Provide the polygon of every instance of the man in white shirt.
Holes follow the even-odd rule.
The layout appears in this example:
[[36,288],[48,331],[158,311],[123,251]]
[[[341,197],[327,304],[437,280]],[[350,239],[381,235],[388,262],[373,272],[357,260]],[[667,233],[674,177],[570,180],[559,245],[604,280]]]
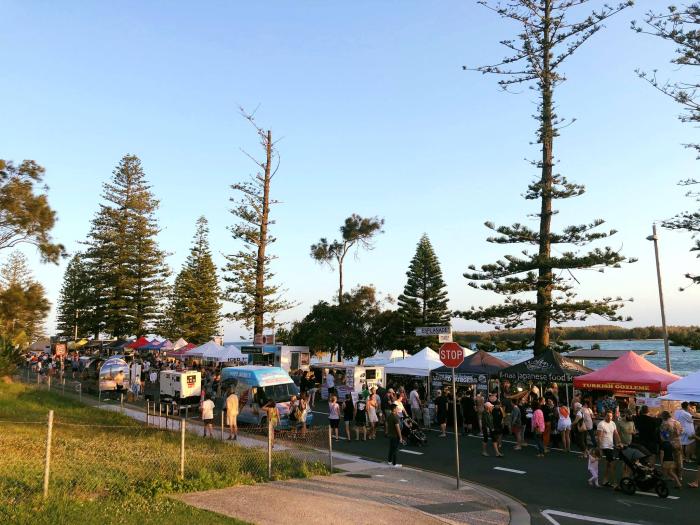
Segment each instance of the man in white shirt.
[[417,385],[415,383],[409,395],[409,400],[411,411],[411,417],[421,424],[422,417],[422,413],[420,396],[417,389]]
[[615,482],[614,465],[615,459],[615,447],[620,444],[620,439],[615,422],[611,420],[613,415],[612,410],[606,410],[604,421],[598,422],[597,429],[597,441],[602,457],[606,457],[606,468],[604,477],[603,486],[610,487],[614,486]]
[[330,395],[336,394],[335,383],[335,379],[334,375],[332,371],[329,371],[326,376],[326,382],[328,390],[328,395],[330,398]]
[[207,430],[213,439],[213,427],[214,411],[215,405],[213,401],[210,396],[206,396],[206,399],[202,402],[201,409],[201,418],[204,424],[204,437],[207,437]]

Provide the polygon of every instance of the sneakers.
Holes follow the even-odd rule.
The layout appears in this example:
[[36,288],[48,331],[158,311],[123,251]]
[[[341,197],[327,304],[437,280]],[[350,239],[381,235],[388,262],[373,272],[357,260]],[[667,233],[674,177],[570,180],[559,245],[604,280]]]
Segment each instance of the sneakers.
[[402,466],[402,464],[394,464],[393,467],[396,468],[401,468]]
[[442,433],[438,435],[440,436],[438,437],[447,437],[446,433]]
[[522,450],[522,447],[520,446],[515,446],[513,450]]

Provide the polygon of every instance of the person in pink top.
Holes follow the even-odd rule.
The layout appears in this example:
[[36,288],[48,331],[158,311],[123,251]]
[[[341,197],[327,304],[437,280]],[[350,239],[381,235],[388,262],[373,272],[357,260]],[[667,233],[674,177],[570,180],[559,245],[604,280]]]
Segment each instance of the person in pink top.
[[538,451],[537,457],[544,457],[544,448],[543,435],[545,431],[545,426],[544,415],[538,403],[534,402],[532,405],[533,412],[532,421],[532,430],[535,437],[535,440]]

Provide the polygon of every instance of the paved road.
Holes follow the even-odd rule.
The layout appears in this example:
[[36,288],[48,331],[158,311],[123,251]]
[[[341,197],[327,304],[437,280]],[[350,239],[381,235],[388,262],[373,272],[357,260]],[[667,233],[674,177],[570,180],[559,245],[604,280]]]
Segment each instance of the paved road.
[[[587,462],[578,454],[553,451],[544,458],[536,458],[536,450],[532,447],[522,451],[514,451],[511,443],[505,443],[503,458],[481,456],[481,439],[477,436],[460,437],[461,478],[476,482],[504,492],[522,502],[528,510],[535,524],[583,525],[597,523],[612,525],[632,524],[657,525],[697,525],[700,521],[700,491],[671,489],[670,497],[662,500],[655,495],[640,495],[628,496],[610,489],[588,487]],[[451,475],[455,475],[454,458],[454,435],[439,439],[437,432],[430,432],[428,445],[422,448],[406,446],[399,455],[403,464]],[[355,442],[339,441],[337,450],[367,458],[384,460],[389,446],[381,431],[376,440]],[[322,425],[326,420],[325,408],[317,402],[315,422]],[[686,480],[694,479],[695,471],[686,471]]]

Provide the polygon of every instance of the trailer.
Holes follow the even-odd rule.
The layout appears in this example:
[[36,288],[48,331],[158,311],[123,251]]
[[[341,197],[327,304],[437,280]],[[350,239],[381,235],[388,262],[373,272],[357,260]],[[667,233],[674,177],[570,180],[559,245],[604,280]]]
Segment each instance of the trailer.
[[181,406],[198,406],[201,399],[201,373],[198,371],[188,370],[184,371],[166,370],[162,370],[159,377],[160,389],[160,399],[163,401],[175,401]]

